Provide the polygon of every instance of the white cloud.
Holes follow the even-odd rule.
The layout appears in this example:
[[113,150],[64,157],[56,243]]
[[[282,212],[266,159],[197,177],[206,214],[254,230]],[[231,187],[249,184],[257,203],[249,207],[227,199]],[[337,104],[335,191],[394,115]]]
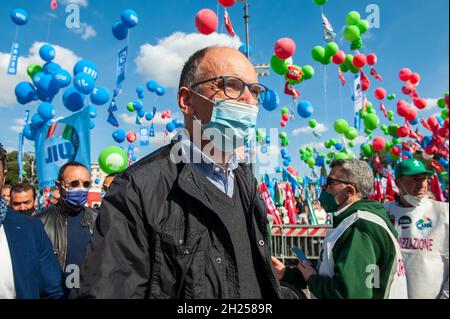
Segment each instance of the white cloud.
[[[157,112],[155,115],[154,119],[152,121],[148,121],[144,118],[141,118],[141,123],[144,125],[151,125],[152,122],[155,125],[165,125],[170,122],[175,118],[179,119],[177,114],[172,114],[171,118],[169,119],[165,118],[164,120],[161,116],[162,114],[161,112]],[[122,113],[117,116],[121,119],[127,124],[131,125],[135,124],[136,120],[136,114],[134,113],[128,113],[130,114],[124,113]]]
[[317,133],[322,133],[328,131],[328,129],[324,124],[318,123],[316,127],[315,128],[305,127],[298,128],[293,130],[292,133],[293,136],[297,136],[301,134],[302,133],[311,133],[314,131]]
[[426,98],[425,100],[427,105],[425,109],[426,110],[430,110],[438,107],[438,105],[437,104],[439,99],[437,98]]
[[[28,55],[19,57],[17,74],[13,76],[2,74],[2,81],[0,81],[0,103],[0,107],[9,107],[14,105],[17,103],[14,91],[17,84],[23,81],[31,81],[26,70],[28,65],[33,64],[37,64],[41,65],[45,62],[39,58],[39,49],[45,43],[41,42],[34,42],[29,50]],[[56,51],[56,57],[54,62],[60,64],[65,69],[71,71],[76,62],[81,59],[73,51],[57,45],[52,45]],[[10,53],[6,53],[0,52],[0,70],[6,70],[8,66],[10,58]]]
[[14,119],[14,125],[13,125],[10,127],[11,131],[15,132],[16,133],[21,133],[23,130],[24,124],[25,126],[24,119]]
[[60,0],[61,4],[65,5],[70,4],[75,4],[80,6],[87,7],[88,5],[88,0]]
[[81,23],[80,26],[81,27],[77,29],[73,28],[69,30],[73,30],[76,34],[80,35],[83,40],[87,40],[91,38],[96,36],[97,34],[96,30],[90,25],[86,23]]
[[148,80],[152,79],[165,86],[174,88],[177,87],[180,75],[184,64],[190,56],[198,50],[202,49],[209,46],[224,46],[238,48],[241,44],[239,37],[229,37],[228,35],[215,33],[207,36],[196,33],[187,34],[180,32],[176,32],[169,36],[158,41],[157,45],[145,44],[140,47],[140,51],[138,56],[135,60],[137,72],[145,76]]

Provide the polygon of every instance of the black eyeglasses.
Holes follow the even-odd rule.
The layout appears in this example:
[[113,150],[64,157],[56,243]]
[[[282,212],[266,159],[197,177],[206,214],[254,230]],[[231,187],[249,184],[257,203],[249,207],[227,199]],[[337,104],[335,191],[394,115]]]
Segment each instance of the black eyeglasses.
[[328,186],[332,186],[331,185],[340,183],[354,186],[356,189],[356,186],[352,183],[350,182],[337,179],[332,179],[334,178],[327,177],[327,179],[324,185],[323,186],[324,189],[328,188]]
[[86,188],[90,188],[91,186],[91,181],[84,181],[74,180],[72,181],[64,181],[64,184],[67,185],[72,189],[80,187]]
[[103,185],[102,188],[104,192],[108,192],[109,190],[109,186],[105,185]]
[[214,81],[218,81],[217,87],[222,88],[225,95],[226,96],[231,99],[239,99],[244,93],[246,86],[252,95],[261,105],[266,99],[266,94],[268,90],[265,86],[258,83],[247,83],[240,79],[236,77],[232,76],[220,76],[213,78],[209,79],[193,84],[190,89],[193,89],[202,84]]

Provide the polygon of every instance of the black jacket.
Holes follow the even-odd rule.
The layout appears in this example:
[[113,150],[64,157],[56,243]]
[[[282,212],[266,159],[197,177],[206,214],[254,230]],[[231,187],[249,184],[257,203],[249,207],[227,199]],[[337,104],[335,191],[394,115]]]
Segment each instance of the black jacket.
[[[103,200],[93,237],[87,250],[85,262],[81,270],[80,297],[91,298],[203,298],[239,298],[239,286],[236,262],[230,236],[223,223],[220,216],[213,211],[208,197],[198,186],[199,174],[192,165],[183,163],[175,164],[170,158],[171,144],[164,147],[133,165],[115,179],[109,192]],[[267,213],[263,200],[257,195],[255,178],[244,165],[234,171],[246,214],[247,226],[250,230],[251,244],[256,273],[264,298],[281,298],[281,290],[271,265],[267,224]]]
[[[67,253],[67,224],[68,214],[62,211],[59,202],[58,204],[50,207],[37,216],[42,222],[44,224],[44,228],[53,246],[54,252],[62,269],[64,270]],[[80,224],[84,227],[89,227],[90,232],[92,235],[95,225],[95,220],[97,216],[97,211],[88,207],[84,207],[84,216]]]

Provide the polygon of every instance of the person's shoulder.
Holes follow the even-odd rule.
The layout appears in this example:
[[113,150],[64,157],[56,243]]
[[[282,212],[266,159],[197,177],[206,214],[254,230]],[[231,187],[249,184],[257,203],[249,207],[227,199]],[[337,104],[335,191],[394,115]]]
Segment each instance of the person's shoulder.
[[54,205],[50,206],[46,209],[42,210],[39,214],[35,216],[35,219],[39,219],[40,220],[45,224],[45,221],[51,216],[56,213],[58,213],[58,210],[57,205]]
[[22,228],[29,229],[34,228],[38,228],[42,225],[41,221],[38,220],[32,217],[26,216],[22,214],[18,213],[11,209],[8,209],[6,218],[4,223],[7,225],[11,225],[11,226],[19,229]]

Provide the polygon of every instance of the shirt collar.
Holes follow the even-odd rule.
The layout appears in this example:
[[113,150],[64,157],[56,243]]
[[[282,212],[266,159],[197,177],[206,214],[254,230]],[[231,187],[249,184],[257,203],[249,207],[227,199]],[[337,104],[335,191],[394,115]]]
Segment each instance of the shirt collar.
[[334,215],[334,216],[338,216],[350,207],[350,206],[355,202],[351,203],[337,211]]

